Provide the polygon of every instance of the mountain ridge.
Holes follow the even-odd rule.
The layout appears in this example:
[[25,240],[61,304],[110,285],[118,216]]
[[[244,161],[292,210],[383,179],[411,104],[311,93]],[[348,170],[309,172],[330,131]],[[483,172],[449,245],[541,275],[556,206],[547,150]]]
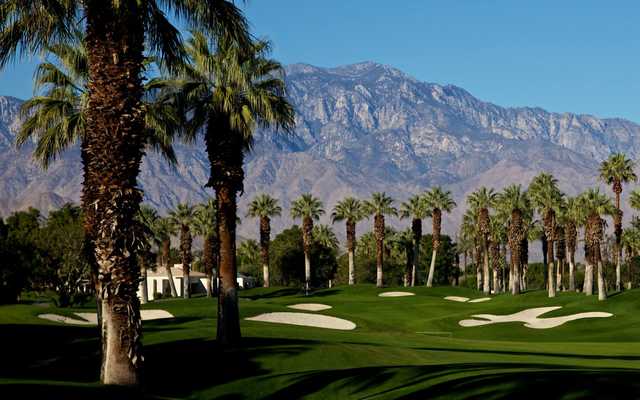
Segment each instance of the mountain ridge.
[[[292,223],[286,211],[291,199],[308,190],[322,199],[328,214],[336,201],[347,195],[367,197],[374,191],[385,191],[400,201],[433,185],[441,185],[453,192],[459,207],[444,219],[444,232],[454,233],[465,206],[465,196],[480,185],[493,186],[498,190],[510,183],[528,184],[531,177],[542,171],[554,172],[567,194],[574,195],[588,186],[597,185],[597,164],[613,152],[622,151],[635,160],[640,152],[640,125],[620,118],[598,118],[589,114],[555,113],[536,107],[503,107],[478,99],[463,88],[420,81],[395,68],[371,61],[325,69],[301,63],[285,66],[289,97],[296,110],[296,128],[293,135],[278,134],[271,130],[257,130],[253,154],[247,156],[245,192],[239,199],[240,215],[243,219],[238,232],[245,237],[257,237],[257,224],[243,217],[247,203],[256,193],[265,191],[281,199],[285,214],[273,222],[275,232]],[[45,173],[30,161],[31,144],[17,150],[11,142],[19,126],[19,99],[0,95],[0,214],[34,205],[45,209],[59,206],[62,202],[79,200],[81,177],[78,149],[63,154]],[[180,201],[198,202],[213,194],[204,186],[208,176],[208,161],[199,141],[194,147],[176,143],[179,165],[170,168],[156,153],[145,156],[140,177],[146,200],[163,211]],[[407,222],[390,219],[392,225],[405,227]],[[336,233],[343,237],[342,227],[336,226]],[[368,220],[358,231],[370,228]],[[320,222],[331,223],[326,214]]]

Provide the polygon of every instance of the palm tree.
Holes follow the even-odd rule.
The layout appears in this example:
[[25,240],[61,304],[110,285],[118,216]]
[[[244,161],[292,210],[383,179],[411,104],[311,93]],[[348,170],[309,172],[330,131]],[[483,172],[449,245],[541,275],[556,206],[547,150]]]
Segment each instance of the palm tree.
[[250,204],[247,214],[248,217],[259,218],[260,222],[260,237],[261,255],[263,270],[263,287],[269,287],[269,254],[270,232],[271,231],[270,222],[272,217],[281,215],[282,209],[278,204],[278,200],[266,194],[260,194],[255,197]]
[[[505,223],[504,216],[500,214],[490,216],[489,248],[491,264],[493,272],[493,287],[496,294],[506,287],[506,278],[503,273],[502,286],[500,283],[500,270],[505,271],[504,259],[500,253],[501,246],[506,240],[507,233],[505,227]],[[511,286],[515,282],[513,274],[511,274],[510,279]]]
[[[95,210],[92,216],[95,242],[93,246],[97,265],[108,270],[99,275],[96,290],[101,297],[104,327],[101,331],[103,345],[101,380],[104,384],[135,385],[139,383],[142,360],[139,307],[136,291],[139,272],[137,268],[135,218],[142,196],[137,186],[137,177],[143,153],[144,136],[144,113],[142,79],[145,45],[169,66],[182,58],[180,33],[171,23],[156,1],[78,1],[6,0],[0,4],[0,69],[15,57],[38,53],[58,41],[70,40],[71,32],[78,26],[85,26],[89,70],[84,163],[86,167],[82,199],[84,211]],[[214,37],[229,36],[244,43],[248,42],[247,24],[238,8],[230,1],[219,1],[203,6],[202,2],[162,1],[164,10],[193,26],[201,27]],[[108,334],[118,334],[116,340],[109,340]]]
[[349,286],[355,284],[355,260],[356,234],[356,223],[365,218],[365,211],[363,207],[363,203],[359,200],[352,197],[347,197],[335,205],[331,215],[332,223],[344,220],[346,225],[346,235],[348,258],[348,270],[349,278],[348,277]]
[[557,185],[557,181],[551,174],[542,173],[535,177],[529,187],[529,194],[533,205],[537,210],[542,219],[547,246],[548,275],[547,284],[549,297],[555,297],[556,291],[555,285],[554,256],[553,245],[556,238],[556,212],[562,201],[563,195],[560,191]]
[[411,270],[411,286],[415,285],[416,270],[418,269],[420,243],[422,239],[422,220],[428,216],[429,216],[429,212],[425,197],[422,195],[414,195],[405,202],[401,203],[399,211],[399,215],[401,219],[412,218],[411,226],[413,247],[412,254],[413,259],[410,261],[412,265]]
[[143,246],[143,250],[139,250],[138,255],[139,262],[141,273],[141,288],[142,296],[141,303],[144,304],[148,302],[147,266],[147,261],[151,252],[151,247],[154,241],[154,226],[156,225],[159,218],[157,211],[153,208],[147,205],[143,204],[140,208],[137,219],[140,224],[141,232],[145,239]]
[[481,236],[478,231],[477,214],[473,209],[468,208],[463,217],[460,229],[460,237],[465,241],[470,243],[471,251],[473,260],[476,270],[476,280],[477,290],[481,290],[483,282],[482,275],[482,270],[480,266],[480,260],[482,256]]
[[202,131],[211,168],[209,180],[205,186],[214,188],[218,207],[218,234],[220,241],[220,259],[219,276],[221,287],[218,300],[217,340],[225,346],[237,344],[241,338],[237,291],[237,266],[235,249],[236,231],[237,193],[242,192],[244,185],[243,163],[245,155],[251,148],[256,127],[272,128],[289,132],[294,127],[294,112],[286,97],[286,91],[281,63],[267,58],[270,48],[269,41],[254,41],[244,46],[226,38],[220,38],[213,44],[205,32],[192,31],[186,49],[190,63],[183,63],[170,80],[159,80],[155,84],[183,107],[183,114],[188,121],[185,138],[192,142]]
[[311,278],[311,268],[310,253],[313,236],[313,221],[318,220],[325,212],[322,207],[322,202],[311,194],[309,193],[304,193],[299,198],[292,202],[290,212],[293,219],[302,218],[302,226],[303,244],[305,260],[305,291],[308,292]]
[[610,199],[596,189],[590,189],[581,195],[581,204],[587,215],[587,222],[585,230],[586,241],[588,244],[590,255],[593,263],[597,265],[598,271],[598,300],[606,300],[607,295],[606,291],[601,253],[601,248],[604,238],[604,226],[605,222],[601,216],[604,215],[614,215],[617,211]]
[[314,226],[312,234],[314,242],[322,246],[330,249],[337,250],[339,246],[339,242],[335,234],[330,226],[322,224]]
[[203,237],[203,265],[207,280],[206,287],[207,297],[212,297],[214,292],[213,283],[213,272],[217,263],[218,255],[218,240],[216,219],[217,207],[214,199],[209,199],[206,203],[200,204],[195,208],[194,217],[192,223],[195,234]]
[[425,193],[425,199],[428,211],[432,219],[432,254],[430,267],[427,282],[427,287],[431,287],[432,285],[436,262],[437,252],[440,246],[440,241],[442,212],[450,213],[456,206],[456,204],[453,200],[452,195],[450,191],[444,191],[439,187],[434,187],[432,190]]
[[409,274],[412,274],[411,279],[414,279],[414,266],[413,266],[415,258],[414,254],[415,248],[415,234],[413,229],[408,229],[396,232],[391,238],[392,244],[398,249],[400,253],[404,253],[406,258],[406,264],[403,275],[403,283],[406,288],[411,284]]
[[184,203],[180,203],[169,213],[169,217],[172,223],[180,233],[180,250],[183,274],[183,298],[191,298],[190,277],[190,270],[192,259],[192,236],[191,231],[195,216],[195,209],[194,207]]
[[511,270],[512,268],[511,290],[513,295],[518,295],[521,291],[520,284],[522,267],[521,263],[522,259],[522,245],[527,236],[525,221],[526,216],[530,211],[530,202],[526,191],[522,190],[522,186],[513,184],[507,187],[498,195],[498,208],[502,210],[508,220],[508,243],[511,254]]
[[160,251],[160,262],[165,268],[170,287],[171,295],[174,299],[178,296],[173,277],[170,262],[171,237],[175,232],[175,227],[170,218],[166,217],[164,218],[159,218],[153,226],[154,236]]
[[376,241],[376,264],[377,268],[376,275],[376,283],[377,287],[383,287],[383,274],[382,270],[383,266],[383,260],[385,232],[385,215],[397,215],[397,211],[393,204],[394,200],[383,192],[372,193],[372,196],[370,200],[365,201],[364,206],[366,214],[374,216],[374,230]]
[[576,291],[575,278],[575,256],[577,241],[577,229],[583,224],[584,218],[584,213],[577,198],[571,197],[566,199],[566,207],[564,215],[564,226],[565,240],[568,253],[569,271],[569,291]]
[[493,207],[497,199],[497,195],[492,188],[482,187],[468,196],[467,202],[476,215],[477,230],[480,235],[483,257],[483,291],[486,295],[490,293],[489,270],[489,245],[490,223],[489,209]]
[[631,289],[632,285],[632,277],[631,272],[632,258],[637,255],[640,250],[640,230],[636,227],[631,227],[624,230],[622,238],[622,244],[626,251],[628,274],[627,289]]
[[622,248],[621,242],[622,234],[622,211],[620,205],[620,199],[624,183],[633,182],[637,182],[637,176],[634,171],[634,162],[626,157],[623,153],[615,153],[610,155],[608,159],[602,162],[600,166],[600,179],[604,182],[611,185],[615,196],[615,204],[617,211],[614,215],[614,230],[616,242],[616,290],[620,291],[622,289],[621,280],[621,270]]

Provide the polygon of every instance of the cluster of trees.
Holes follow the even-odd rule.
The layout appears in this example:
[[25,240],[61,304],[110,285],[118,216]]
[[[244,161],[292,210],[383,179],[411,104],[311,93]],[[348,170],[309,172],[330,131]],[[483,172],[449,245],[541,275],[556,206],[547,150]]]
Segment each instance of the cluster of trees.
[[[231,1],[111,1],[8,0],[0,3],[0,69],[17,57],[42,53],[47,60],[38,68],[35,78],[37,96],[26,103],[23,110],[25,122],[19,135],[23,143],[29,137],[36,141],[35,156],[46,164],[75,142],[80,142],[83,180],[81,203],[86,253],[98,303],[103,347],[101,381],[106,384],[133,385],[139,384],[143,361],[139,301],[136,294],[140,273],[139,257],[145,252],[144,227],[137,221],[143,194],[136,183],[142,158],[147,148],[161,150],[172,162],[171,140],[178,136],[189,142],[202,133],[211,165],[209,181],[202,183],[214,189],[217,207],[217,223],[220,246],[220,287],[217,338],[222,345],[235,345],[240,338],[236,283],[235,234],[236,194],[243,189],[242,159],[251,146],[253,130],[259,125],[291,130],[294,122],[293,110],[286,100],[281,64],[268,58],[269,43],[252,38],[243,12]],[[191,32],[186,41],[167,14]]]
[[[600,179],[611,186],[615,195],[615,202],[596,188],[592,188],[575,197],[568,197],[559,189],[557,180],[550,174],[542,173],[534,178],[526,190],[520,185],[511,185],[499,193],[489,188],[483,187],[472,193],[467,200],[469,206],[461,225],[458,243],[459,249],[465,261],[471,255],[477,270],[477,288],[487,293],[509,290],[516,295],[527,286],[528,254],[528,243],[532,240],[540,240],[542,244],[543,264],[547,272],[545,284],[549,297],[554,297],[557,290],[577,290],[575,255],[577,249],[579,229],[583,229],[585,267],[582,290],[587,296],[594,293],[594,278],[597,282],[598,298],[603,301],[607,296],[607,282],[603,252],[607,247],[605,232],[607,224],[605,217],[612,217],[614,232],[615,290],[622,290],[621,276],[623,248],[627,249],[628,266],[631,268],[631,260],[640,251],[640,232],[635,225],[623,230],[620,203],[623,183],[637,180],[632,160],[617,152],[601,163]],[[640,210],[640,192],[634,190],[630,197],[631,206]],[[631,269],[629,269],[627,286],[631,287]]]
[[[384,193],[373,193],[370,199],[363,201],[349,196],[334,206],[331,216],[333,223],[344,221],[346,229],[346,246],[348,261],[348,284],[353,285],[356,281],[356,263],[355,259],[357,239],[356,232],[357,223],[368,217],[373,217],[374,225],[373,233],[375,249],[376,285],[382,288],[384,280],[383,270],[385,254],[389,253],[386,242],[400,241],[395,232],[386,230],[385,216],[397,216],[411,219],[410,252],[406,262],[412,265],[410,269],[404,272],[404,284],[413,286],[416,281],[416,272],[419,268],[420,252],[422,237],[422,220],[427,217],[431,217],[433,221],[433,229],[431,237],[431,259],[426,285],[432,286],[437,257],[441,242],[441,220],[442,212],[449,212],[456,206],[449,191],[436,187],[425,193],[411,197],[408,201],[401,204],[400,211],[394,206],[394,200]],[[301,221],[301,231],[304,260],[304,282],[305,290],[309,291],[312,281],[312,251],[314,243],[322,243],[324,247],[337,249],[338,245],[336,237],[330,227],[325,225],[313,226],[325,212],[322,202],[310,193],[305,193],[291,203],[290,216]],[[260,219],[260,247],[264,286],[268,287],[270,283],[269,263],[270,225],[271,218],[281,215],[282,211],[277,200],[266,194],[260,194],[250,203],[248,216]]]
[[93,296],[90,281],[89,266],[84,255],[84,234],[82,224],[82,214],[79,206],[65,205],[61,209],[50,212],[45,219],[37,209],[32,208],[14,213],[4,220],[0,219],[0,303],[10,303],[19,300],[23,289],[28,288],[37,292],[54,292],[58,294],[54,299],[59,307],[83,303]]

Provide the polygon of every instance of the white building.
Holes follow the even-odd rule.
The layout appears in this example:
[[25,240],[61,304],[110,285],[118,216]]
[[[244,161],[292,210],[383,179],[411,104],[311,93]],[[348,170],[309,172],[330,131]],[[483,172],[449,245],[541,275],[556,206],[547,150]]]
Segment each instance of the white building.
[[[154,270],[147,270],[147,282],[148,298],[151,302],[156,297],[156,293],[160,293],[164,296],[171,297],[171,290],[165,267],[158,267]],[[205,273],[194,271],[190,271],[189,276],[192,294],[202,293],[206,293],[207,278]],[[178,298],[183,296],[183,285],[184,277],[182,264],[174,264],[171,270]],[[142,283],[138,291],[138,297],[142,297]]]
[[[149,301],[154,300],[157,292],[166,297],[171,296],[171,290],[165,267],[158,267],[154,270],[147,270],[147,283],[148,297]],[[191,286],[191,294],[206,293],[206,286],[208,283],[208,279],[205,273],[194,271],[190,271],[189,278]],[[183,296],[183,284],[184,278],[182,264],[174,264],[171,270],[178,298]],[[253,278],[240,274],[236,277],[239,288],[252,288],[255,284]],[[138,291],[138,297],[142,298],[142,284],[140,284]]]

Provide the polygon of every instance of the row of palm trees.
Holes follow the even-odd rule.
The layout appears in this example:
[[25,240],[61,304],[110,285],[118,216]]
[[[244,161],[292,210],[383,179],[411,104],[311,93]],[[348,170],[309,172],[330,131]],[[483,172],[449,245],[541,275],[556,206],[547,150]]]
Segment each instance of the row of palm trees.
[[[419,244],[422,237],[422,220],[430,216],[433,221],[433,252],[428,275],[427,286],[432,286],[436,260],[440,239],[442,212],[450,212],[456,205],[450,193],[437,186],[422,194],[414,196],[400,205],[400,211],[394,205],[394,200],[384,192],[373,193],[370,199],[362,201],[353,197],[347,197],[335,205],[331,214],[332,223],[344,221],[346,228],[346,248],[348,255],[348,281],[350,286],[356,283],[355,268],[356,228],[357,223],[370,216],[374,218],[374,234],[376,241],[376,283],[379,288],[383,286],[384,243],[385,239],[385,216],[398,216],[402,219],[411,218],[411,227],[413,234],[412,270],[411,286],[415,284],[416,271],[418,267]],[[305,263],[305,290],[308,290],[311,278],[311,262],[310,251],[314,240],[331,236],[329,227],[323,225],[314,228],[314,221],[318,221],[325,213],[322,202],[310,193],[305,193],[291,203],[290,213],[292,218],[301,220]],[[260,240],[264,287],[269,287],[269,260],[270,224],[271,218],[280,216],[282,212],[277,200],[266,194],[259,194],[249,204],[247,216],[260,219]],[[326,239],[328,247],[336,247],[336,239]]]
[[[622,215],[620,200],[623,184],[637,179],[633,169],[634,163],[621,153],[615,153],[600,164],[600,179],[607,184],[611,184],[615,195],[615,203],[597,189],[590,189],[575,197],[568,197],[560,191],[557,180],[550,174],[542,173],[535,177],[526,190],[520,185],[511,185],[499,193],[489,188],[483,187],[470,194],[467,200],[469,207],[464,217],[460,230],[458,248],[464,255],[473,254],[476,263],[478,289],[487,292],[504,290],[507,285],[513,294],[519,294],[526,285],[526,272],[528,261],[528,240],[542,240],[544,263],[547,268],[546,283],[549,297],[555,297],[557,289],[564,289],[563,276],[566,263],[569,270],[569,290],[575,290],[575,257],[578,229],[584,227],[585,258],[586,264],[583,292],[588,295],[593,294],[593,267],[597,268],[598,297],[602,300],[606,299],[606,292],[601,247],[604,243],[605,216],[612,216],[615,238],[616,262],[616,290],[621,290],[621,265],[623,244],[627,243],[631,252],[638,250],[637,229],[630,229],[623,243]],[[640,191],[633,191],[630,198],[632,207],[640,210]],[[503,278],[509,264],[509,280]],[[507,248],[510,254],[510,264],[506,260]]]
[[[221,292],[218,307],[218,341],[224,346],[238,343],[240,336],[235,279],[235,226],[236,194],[242,191],[242,160],[252,143],[252,134],[256,126],[272,126],[287,131],[294,127],[293,109],[286,100],[281,65],[268,58],[268,42],[253,40],[243,14],[232,1],[82,0],[7,0],[0,3],[0,69],[18,57],[41,54],[48,60],[41,64],[35,78],[37,96],[25,105],[22,139],[33,138],[36,143],[35,155],[46,164],[75,142],[80,142],[83,180],[81,201],[85,219],[86,254],[92,266],[92,276],[96,290],[102,346],[101,381],[106,384],[135,385],[139,383],[143,362],[139,302],[136,292],[140,275],[139,258],[146,245],[138,217],[143,196],[137,181],[143,155],[148,148],[161,150],[170,161],[176,161],[170,146],[175,134],[190,142],[202,132],[211,165],[211,174],[207,185],[215,190],[216,218],[220,249]],[[186,42],[172,20],[178,22],[191,32]],[[150,76],[147,71],[159,71],[161,76]],[[188,237],[185,232],[183,246],[188,246]]]

